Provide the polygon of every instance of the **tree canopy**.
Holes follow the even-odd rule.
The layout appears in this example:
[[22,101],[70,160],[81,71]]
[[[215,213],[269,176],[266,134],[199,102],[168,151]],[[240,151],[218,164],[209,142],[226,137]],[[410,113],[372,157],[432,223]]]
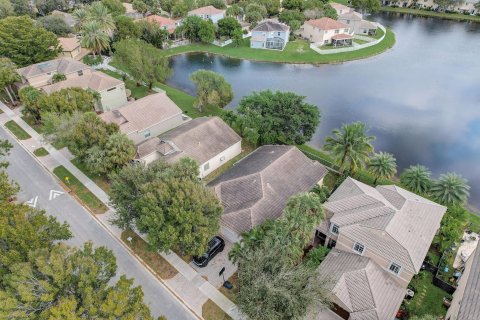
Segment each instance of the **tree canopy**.
[[[381,5],[381,1],[379,0],[351,0],[351,5],[355,8],[359,10],[363,13],[375,13],[379,12]],[[444,0],[439,0],[442,1]]]
[[212,71],[205,70],[201,69],[196,71],[190,75],[190,78],[196,86],[196,99],[195,103],[201,113],[203,107],[210,104],[222,108],[232,101],[233,97],[233,91],[231,85],[225,80],[223,76]]
[[9,16],[13,16],[15,14],[13,5],[12,4],[9,0],[0,0],[0,20]]
[[68,34],[72,32],[71,28],[67,25],[62,17],[55,15],[51,15],[43,17],[42,17],[37,20],[37,21],[42,27],[51,32],[52,32],[58,36],[64,37],[68,35]]
[[468,181],[458,174],[449,172],[441,175],[438,180],[434,180],[430,189],[430,193],[433,198],[438,202],[442,204],[449,205],[461,205],[466,203],[468,199],[470,186],[468,185]]
[[380,152],[373,155],[368,162],[367,167],[368,171],[375,177],[374,184],[376,184],[379,179],[388,179],[395,175],[397,171],[396,159],[391,153]]
[[42,27],[35,24],[33,20],[26,16],[19,17],[9,17],[0,20],[0,46],[0,56],[8,58],[20,67],[22,67],[55,58],[62,50],[55,34],[46,30]]
[[188,16],[183,20],[182,25],[177,28],[175,32],[183,34],[184,36],[192,42],[198,42],[211,43],[215,38],[215,26],[211,20],[204,20],[197,16],[191,15],[193,16]]
[[114,35],[115,42],[117,41],[130,38],[135,39],[140,36],[140,28],[138,24],[134,22],[134,20],[127,16],[121,15],[114,18],[116,29]]
[[20,75],[16,72],[17,66],[8,58],[0,57],[0,89],[3,88],[9,97],[13,105],[14,102],[15,92],[11,86],[14,83],[21,80]]
[[241,31],[242,28],[240,24],[236,18],[231,17],[227,17],[218,21],[218,34],[221,36],[229,38],[233,38],[235,34],[235,32],[239,30]]
[[400,176],[400,181],[403,186],[409,190],[415,193],[421,194],[425,194],[429,192],[432,182],[430,177],[432,173],[425,166],[421,165],[413,165],[408,168],[404,170]]

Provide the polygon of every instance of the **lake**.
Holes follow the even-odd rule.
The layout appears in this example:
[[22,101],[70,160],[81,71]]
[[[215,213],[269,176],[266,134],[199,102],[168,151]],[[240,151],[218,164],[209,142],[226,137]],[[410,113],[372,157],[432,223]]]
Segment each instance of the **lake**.
[[227,58],[208,54],[187,54],[173,57],[171,62],[174,73],[167,83],[194,95],[194,86],[188,78],[191,73],[199,69],[208,69],[222,74],[233,87],[235,99],[227,108],[234,108],[242,97],[254,91],[269,89],[295,92],[305,96],[307,101],[318,106],[322,114],[321,123],[309,144],[315,147],[321,147],[326,136],[341,124],[361,120],[371,127],[370,133],[376,136],[375,150],[389,152],[395,155],[400,170],[412,164],[420,163],[430,168],[435,178],[442,172],[453,171],[461,174],[468,179],[472,188],[470,203],[480,209],[480,24],[416,17],[393,13],[383,13],[372,18],[389,27],[396,33],[397,43],[391,50],[376,57],[333,65],[298,65],[254,62]]

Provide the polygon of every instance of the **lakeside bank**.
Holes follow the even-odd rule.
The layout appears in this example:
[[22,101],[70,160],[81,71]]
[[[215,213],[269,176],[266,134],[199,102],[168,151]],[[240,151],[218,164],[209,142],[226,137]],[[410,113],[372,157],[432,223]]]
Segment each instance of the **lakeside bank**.
[[449,20],[462,21],[467,21],[476,22],[480,23],[480,16],[476,15],[469,15],[458,13],[453,13],[439,12],[421,9],[407,8],[396,7],[382,6],[380,10],[382,12],[388,12],[408,14],[424,17],[431,17]]

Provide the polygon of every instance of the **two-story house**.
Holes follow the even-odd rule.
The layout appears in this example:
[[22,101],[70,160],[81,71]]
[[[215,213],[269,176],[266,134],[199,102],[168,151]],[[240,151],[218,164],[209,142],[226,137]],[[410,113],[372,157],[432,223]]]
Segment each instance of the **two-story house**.
[[217,24],[219,20],[225,18],[226,14],[226,10],[220,9],[218,9],[213,6],[209,5],[209,6],[202,7],[192,10],[188,12],[188,16],[198,16],[203,19],[206,20],[210,19],[214,24]]
[[339,43],[347,43],[351,44],[353,37],[353,32],[352,28],[348,25],[344,23],[337,21],[327,17],[322,17],[324,18],[309,20],[304,23],[298,33],[305,39],[313,43],[320,45],[330,44],[338,42]]
[[268,49],[283,50],[288,42],[290,34],[290,28],[285,24],[281,23],[271,20],[267,20],[257,25],[251,32],[250,47],[258,49]]

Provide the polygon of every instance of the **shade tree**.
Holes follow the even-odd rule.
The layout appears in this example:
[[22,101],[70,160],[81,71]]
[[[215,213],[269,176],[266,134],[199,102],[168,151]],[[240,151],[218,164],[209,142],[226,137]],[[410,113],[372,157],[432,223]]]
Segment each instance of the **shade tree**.
[[212,71],[204,70],[198,70],[190,75],[190,78],[196,87],[196,97],[195,104],[201,113],[204,106],[213,105],[222,108],[232,101],[233,97],[233,91],[231,85],[225,80],[223,76]]
[[426,194],[429,192],[432,182],[430,177],[431,173],[428,168],[422,165],[413,165],[408,168],[404,170],[400,176],[400,181],[403,186],[409,190],[416,193],[421,194]]
[[21,80],[20,75],[16,72],[17,66],[8,58],[4,58],[0,57],[0,88],[3,88],[7,94],[12,104],[14,104],[16,96],[15,91],[12,87],[14,83]]
[[379,179],[388,179],[392,177],[396,174],[397,170],[396,159],[392,154],[383,152],[379,152],[372,155],[368,162],[367,167],[368,170],[375,178],[373,183],[376,184]]

